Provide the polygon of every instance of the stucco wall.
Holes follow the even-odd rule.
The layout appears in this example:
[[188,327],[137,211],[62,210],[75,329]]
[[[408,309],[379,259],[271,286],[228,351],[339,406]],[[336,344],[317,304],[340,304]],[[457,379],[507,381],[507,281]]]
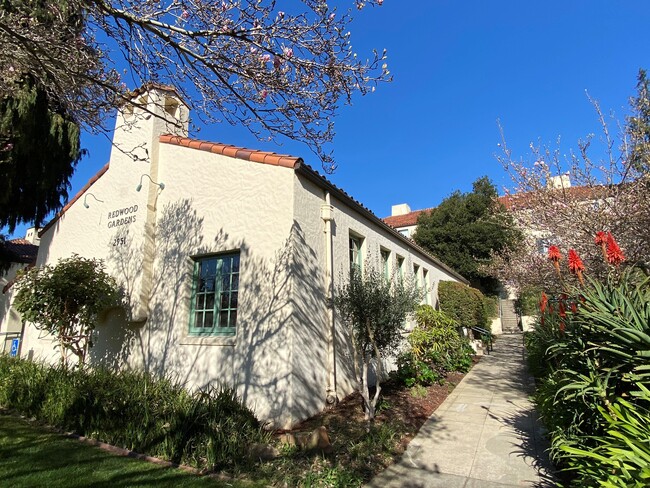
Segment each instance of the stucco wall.
[[307,180],[296,175],[294,179],[294,221],[293,226],[294,258],[292,276],[295,290],[294,297],[294,346],[292,366],[292,378],[296,415],[304,419],[322,410],[326,404],[329,368],[334,366],[330,364],[328,344],[331,339],[331,330],[326,290],[326,246],[325,223],[321,217],[321,207],[325,202],[325,194],[323,190]]
[[[303,344],[294,349],[294,368],[296,400],[304,403],[306,410],[324,406],[328,370],[327,345],[329,325],[327,304],[312,297],[325,293],[325,268],[326,264],[324,222],[321,218],[321,206],[325,204],[325,190],[305,177],[297,175],[296,179],[295,202],[295,218],[306,244],[303,258],[306,263],[322,263],[303,267],[307,269],[321,267],[317,275],[320,288],[305,283],[298,287],[296,298],[311,314],[306,327],[299,321],[295,321],[300,330],[295,337],[296,344]],[[437,298],[437,286],[440,280],[456,281],[455,277],[438,267],[436,263],[342,201],[331,195],[331,203],[333,207],[332,241],[333,249],[333,276],[336,290],[347,278],[349,271],[349,239],[350,233],[363,237],[362,254],[364,262],[368,259],[380,268],[380,248],[389,250],[391,267],[395,267],[396,255],[404,257],[404,268],[406,275],[412,274],[414,264],[419,265],[421,284],[423,279],[423,270],[427,270],[428,303],[435,305]],[[345,325],[335,318],[336,395],[341,399],[355,390],[356,384],[353,368],[351,342]],[[320,382],[320,392],[306,386],[315,381]],[[395,365],[391,357],[386,360],[387,369],[394,369]],[[319,398],[307,404],[305,398]],[[411,321],[407,327],[414,326]]]
[[[21,316],[12,306],[16,291],[16,287],[9,288],[6,293],[2,293],[2,289],[11,281],[15,278],[18,271],[25,268],[27,265],[19,263],[13,263],[4,275],[0,276],[0,333],[13,332],[21,332],[22,325]],[[0,335],[0,352],[9,352],[11,344],[11,339],[7,339],[5,335]]]

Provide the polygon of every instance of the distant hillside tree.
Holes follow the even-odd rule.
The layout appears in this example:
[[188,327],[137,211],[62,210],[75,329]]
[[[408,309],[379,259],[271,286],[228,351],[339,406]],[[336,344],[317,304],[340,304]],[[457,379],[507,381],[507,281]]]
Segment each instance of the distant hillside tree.
[[489,294],[496,294],[498,283],[496,279],[484,273],[479,267],[489,262],[493,253],[502,251],[517,244],[521,238],[521,234],[512,224],[511,218],[497,201],[498,194],[496,188],[486,176],[473,182],[473,191],[468,193],[455,192],[445,199],[435,208],[420,215],[414,238],[416,242],[467,278],[474,286]]

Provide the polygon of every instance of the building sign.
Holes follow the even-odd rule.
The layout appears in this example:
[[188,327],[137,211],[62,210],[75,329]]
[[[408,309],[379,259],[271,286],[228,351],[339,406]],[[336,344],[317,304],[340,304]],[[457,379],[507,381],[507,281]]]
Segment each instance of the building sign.
[[15,338],[12,340],[10,352],[10,357],[16,357],[18,354],[19,347],[20,343],[20,339],[19,338]]
[[137,204],[131,206],[118,209],[108,212],[108,228],[113,228],[131,224],[136,222],[136,214],[139,208]]

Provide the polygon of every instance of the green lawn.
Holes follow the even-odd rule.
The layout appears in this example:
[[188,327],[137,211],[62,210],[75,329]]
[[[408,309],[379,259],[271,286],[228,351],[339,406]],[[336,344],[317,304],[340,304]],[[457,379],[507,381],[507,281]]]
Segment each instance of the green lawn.
[[0,415],[0,486],[23,487],[63,487],[67,488],[82,487],[105,488],[138,487],[251,487],[249,483],[228,483],[205,477],[201,477],[176,469],[167,468],[143,461],[113,455],[96,448],[34,426],[21,419]]

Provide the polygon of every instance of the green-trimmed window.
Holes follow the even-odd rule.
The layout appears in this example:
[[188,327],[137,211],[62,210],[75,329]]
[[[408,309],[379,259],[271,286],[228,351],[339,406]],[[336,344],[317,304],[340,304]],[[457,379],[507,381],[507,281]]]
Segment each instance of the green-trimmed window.
[[388,280],[390,279],[390,251],[384,248],[380,248],[380,253],[382,270],[385,278]]
[[398,276],[400,280],[404,280],[404,263],[405,259],[401,256],[397,256],[396,259],[396,263],[398,272]]
[[236,330],[240,263],[240,255],[238,252],[229,254],[208,256],[195,258],[192,293],[192,300],[190,322],[190,334],[195,335],[234,335]]
[[423,270],[423,284],[425,288],[424,301],[425,304],[429,305],[430,303],[429,294],[430,292],[428,282],[428,270],[424,269]]
[[349,237],[349,250],[350,270],[355,269],[361,273],[363,261],[361,249],[363,238],[351,234]]

